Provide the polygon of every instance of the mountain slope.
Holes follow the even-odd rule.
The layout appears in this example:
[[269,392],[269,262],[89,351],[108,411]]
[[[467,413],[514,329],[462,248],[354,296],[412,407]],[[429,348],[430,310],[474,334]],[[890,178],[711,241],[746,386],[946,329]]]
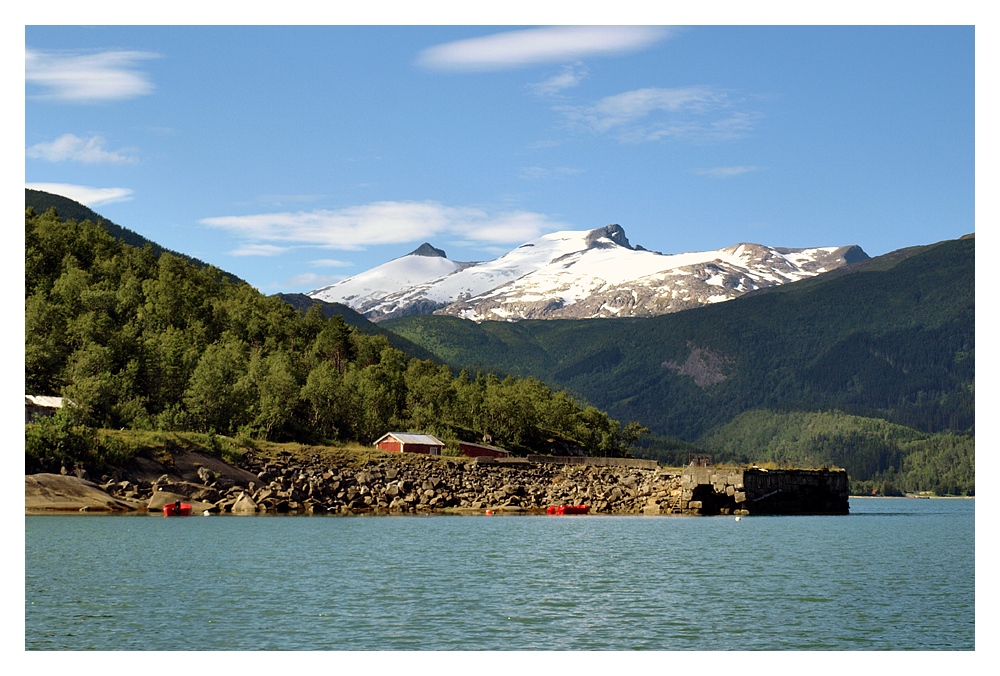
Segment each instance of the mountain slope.
[[[149,246],[157,257],[165,252],[187,261],[202,269],[209,265],[199,259],[166,248],[129,229],[116,224],[84,205],[66,197],[41,191],[25,188],[25,207],[34,209],[35,213],[42,214],[51,208],[55,209],[60,218],[78,221],[89,221],[102,227],[117,240],[140,249]],[[231,273],[222,271],[222,275],[234,282],[243,281]]]
[[399,290],[418,287],[461,270],[464,264],[447,259],[445,252],[425,243],[413,252],[360,274],[311,292],[307,295],[318,300],[334,303],[342,303],[372,318],[379,318],[385,315],[404,316],[408,314],[429,313],[441,305],[427,299],[420,299],[401,307],[391,299]]
[[692,441],[741,413],[757,408],[787,407],[820,410],[834,408],[904,424],[925,431],[970,429],[974,423],[974,236],[889,254],[813,278],[751,293],[733,301],[655,317],[594,321],[469,322],[453,317],[424,316],[390,320],[382,325],[420,344],[453,366],[479,366],[516,374],[530,374],[577,393],[620,419],[639,421],[657,433]]
[[728,300],[747,292],[810,277],[868,258],[858,246],[803,249],[782,249],[744,243],[716,251],[666,255],[632,246],[619,224],[588,231],[565,231],[548,234],[524,244],[491,262],[459,263],[448,260],[442,251],[426,244],[415,252],[307,295],[327,301],[346,303],[375,321],[416,314],[445,314],[478,321],[501,319],[505,320],[653,316]]
[[337,303],[330,303],[309,297],[304,294],[288,294],[278,293],[276,297],[303,313],[313,306],[318,306],[326,317],[340,316],[348,326],[352,326],[362,333],[368,335],[380,335],[385,336],[393,347],[413,358],[436,361],[440,363],[440,360],[427,350],[409,340],[391,332],[369,320],[359,313],[345,305]]
[[[150,248],[155,258],[166,252],[201,269],[210,267],[203,261],[168,249],[127,228],[117,225],[86,206],[68,198],[38,190],[25,189],[25,208],[31,208],[38,214],[43,214],[53,207],[60,219],[69,219],[79,222],[89,221],[107,231],[114,239],[139,249]],[[434,356],[419,346],[376,325],[346,305],[328,303],[300,294],[275,294],[278,298],[304,313],[311,305],[319,304],[327,317],[338,315],[344,318],[345,322],[367,335],[384,335],[392,346],[414,358],[437,360]],[[218,270],[219,275],[235,283],[244,283],[238,277],[229,272]]]

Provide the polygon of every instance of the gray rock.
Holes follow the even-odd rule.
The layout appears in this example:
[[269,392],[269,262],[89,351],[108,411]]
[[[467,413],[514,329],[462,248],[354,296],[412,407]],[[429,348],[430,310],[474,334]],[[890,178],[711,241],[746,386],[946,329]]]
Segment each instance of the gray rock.
[[255,501],[250,496],[245,493],[242,493],[233,505],[231,509],[232,513],[237,514],[253,514],[258,511],[258,507]]

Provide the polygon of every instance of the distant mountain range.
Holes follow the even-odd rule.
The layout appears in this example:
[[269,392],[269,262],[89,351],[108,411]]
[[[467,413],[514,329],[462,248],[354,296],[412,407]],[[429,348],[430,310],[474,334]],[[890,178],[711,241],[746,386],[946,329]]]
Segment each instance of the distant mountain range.
[[975,238],[970,237],[900,250],[805,280],[752,292],[734,300],[656,317],[593,321],[472,322],[445,316],[412,316],[389,320],[379,325],[412,340],[456,368],[483,369],[518,375],[529,374],[579,395],[622,420],[639,420],[656,433],[692,442],[744,412],[760,408],[820,411],[836,409],[857,415],[879,418],[928,432],[969,432],[975,424]]
[[666,255],[631,245],[620,225],[615,224],[588,231],[565,231],[548,234],[524,244],[494,260],[485,262],[459,262],[448,259],[444,251],[427,243],[407,255],[308,294],[312,298],[348,305],[373,321],[423,314],[451,315],[475,321],[574,318],[649,317],[730,300],[745,293],[819,275],[870,258],[858,245],[791,249],[741,243],[720,250]]

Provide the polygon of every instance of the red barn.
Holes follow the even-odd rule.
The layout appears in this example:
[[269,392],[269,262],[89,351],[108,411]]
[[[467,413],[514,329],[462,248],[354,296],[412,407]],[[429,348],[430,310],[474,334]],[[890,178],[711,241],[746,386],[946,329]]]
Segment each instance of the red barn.
[[402,452],[419,453],[433,455],[441,455],[445,443],[431,435],[390,432],[378,439],[374,444],[379,449],[390,452]]
[[510,456],[510,452],[504,449],[482,444],[478,444],[467,442],[459,442],[459,449],[462,455],[469,457],[482,457],[505,458]]

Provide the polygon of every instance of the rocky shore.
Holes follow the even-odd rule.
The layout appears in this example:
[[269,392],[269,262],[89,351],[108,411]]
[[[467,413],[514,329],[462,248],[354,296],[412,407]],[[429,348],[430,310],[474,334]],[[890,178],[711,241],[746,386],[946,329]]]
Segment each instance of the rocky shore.
[[[317,455],[304,460],[290,457],[262,458],[249,451],[235,468],[197,452],[174,458],[168,472],[152,477],[150,465],[128,477],[106,477],[89,485],[110,498],[102,507],[90,492],[90,501],[79,509],[89,511],[161,510],[163,505],[178,499],[192,504],[196,513],[237,514],[305,514],[538,513],[550,505],[589,504],[593,514],[668,514],[685,512],[679,474],[659,469],[535,463],[488,463],[466,458],[381,455],[359,466],[325,461]],[[26,476],[26,512],[72,511],[73,501],[63,496],[47,510],[37,488],[49,477],[86,482],[84,477],[68,477],[53,473]],[[29,500],[29,478],[33,485],[33,501]]]

